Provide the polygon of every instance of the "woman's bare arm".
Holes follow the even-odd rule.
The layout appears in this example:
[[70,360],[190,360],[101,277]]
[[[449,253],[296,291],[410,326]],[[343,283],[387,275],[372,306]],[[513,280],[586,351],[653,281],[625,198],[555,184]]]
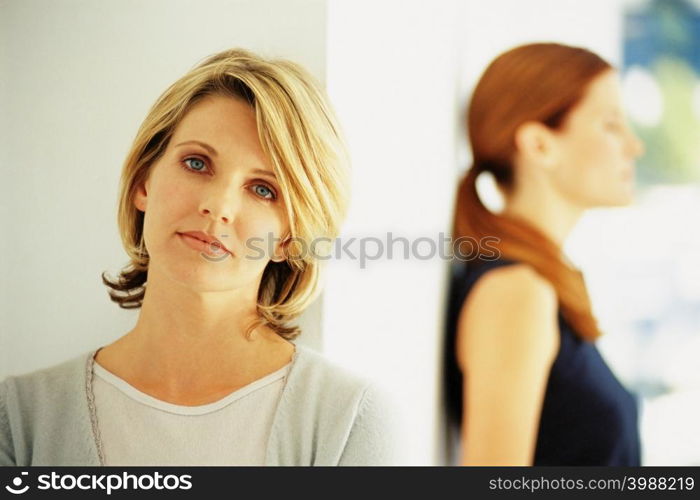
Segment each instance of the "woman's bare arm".
[[463,305],[458,322],[457,355],[464,377],[464,407],[462,427],[462,464],[467,465],[532,465],[543,399],[550,370],[559,348],[559,338],[557,318],[557,298],[553,286],[528,266],[518,264],[491,271],[480,279]]

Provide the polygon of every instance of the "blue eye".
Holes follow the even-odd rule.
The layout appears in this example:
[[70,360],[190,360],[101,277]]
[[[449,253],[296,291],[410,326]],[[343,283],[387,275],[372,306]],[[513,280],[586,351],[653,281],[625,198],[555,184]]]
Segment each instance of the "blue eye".
[[[189,167],[188,169],[198,173],[203,171],[202,168],[206,167],[206,163],[201,159],[194,157],[190,157],[192,158],[187,158],[182,161]],[[193,162],[190,164],[186,163],[188,162]]]
[[256,193],[257,194],[263,198],[268,199],[275,199],[275,196],[271,189],[270,189],[266,186],[261,184],[257,184],[253,187]]

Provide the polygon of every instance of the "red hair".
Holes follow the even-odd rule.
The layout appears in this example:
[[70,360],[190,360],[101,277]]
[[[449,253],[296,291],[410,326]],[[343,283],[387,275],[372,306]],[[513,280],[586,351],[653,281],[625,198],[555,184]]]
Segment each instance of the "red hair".
[[500,241],[495,245],[504,257],[528,264],[555,287],[562,315],[582,338],[592,340],[600,336],[581,273],[567,265],[563,259],[560,247],[539,230],[522,220],[491,212],[484,206],[477,193],[476,180],[479,174],[485,171],[493,174],[501,189],[508,194],[514,187],[513,159],[516,151],[515,134],[518,127],[528,121],[540,122],[553,129],[560,128],[568,114],[582,98],[593,78],[612,67],[606,61],[586,49],[551,43],[537,43],[517,47],[502,54],[489,65],[479,81],[472,96],[468,113],[468,133],[473,155],[473,164],[458,186],[453,228],[453,238],[470,237],[479,240],[487,236],[496,236]]

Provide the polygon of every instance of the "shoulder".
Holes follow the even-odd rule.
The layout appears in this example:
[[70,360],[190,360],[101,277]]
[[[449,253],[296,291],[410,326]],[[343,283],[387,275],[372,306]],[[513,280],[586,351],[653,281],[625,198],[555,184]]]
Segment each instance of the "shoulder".
[[558,307],[558,301],[556,291],[553,285],[527,264],[515,264],[509,266],[493,269],[485,273],[474,286],[473,290],[462,309],[471,309],[470,314],[493,319],[518,321],[556,318]]
[[317,352],[302,346],[297,346],[297,353],[288,380],[281,405],[285,430],[293,431],[295,440],[318,443],[320,448],[315,451],[317,465],[334,465],[350,463],[382,463],[393,445],[393,423],[396,418],[393,402],[389,398],[387,391],[374,382],[332,362]]
[[7,380],[0,381],[0,466],[12,466],[17,465],[14,449],[11,437],[10,419],[9,417],[7,399]]
[[504,354],[530,351],[550,361],[555,357],[558,347],[558,299],[554,286],[527,264],[517,264],[496,268],[485,273],[474,286],[472,292],[463,305],[458,322],[458,346],[460,359],[464,362],[469,354],[478,351],[480,356],[486,351],[493,350],[495,356],[499,352],[500,357]]
[[81,390],[85,384],[89,358],[93,352],[91,351],[49,367],[22,374],[7,377],[1,382],[0,395],[3,400],[2,404],[8,413],[16,412],[22,414],[24,420],[30,421],[38,415],[43,415],[65,402],[70,402],[76,398],[80,398],[84,391]]
[[312,398],[309,402],[319,399],[324,399],[348,401],[359,401],[371,385],[370,380],[332,362],[319,353],[309,348],[297,345],[295,357],[289,376],[289,390],[303,390],[306,398]]
[[65,418],[70,426],[76,425],[74,418],[77,413],[65,409],[78,407],[84,392],[80,390],[84,385],[87,362],[91,353],[86,353],[50,367],[18,375],[8,376],[0,382],[0,464],[28,463],[32,455],[28,447],[32,447],[44,436],[54,442],[60,442],[61,436],[54,435],[56,430],[55,424]]
[[525,306],[540,306],[540,308],[556,308],[557,300],[556,292],[553,285],[527,264],[514,264],[490,270],[484,275],[474,287],[474,295],[480,295],[483,300],[488,301],[508,302],[516,305],[521,304]]
[[7,400],[16,399],[25,404],[38,404],[70,396],[77,386],[82,386],[86,378],[89,358],[94,352],[90,351],[49,367],[18,375],[8,377],[2,382]]

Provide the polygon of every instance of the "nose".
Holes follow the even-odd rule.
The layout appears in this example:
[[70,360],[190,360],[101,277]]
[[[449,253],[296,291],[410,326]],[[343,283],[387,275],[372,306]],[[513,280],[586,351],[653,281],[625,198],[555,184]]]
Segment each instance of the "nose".
[[632,157],[637,158],[643,155],[645,151],[645,146],[639,137],[630,130],[629,133],[629,148]]
[[227,224],[231,224],[235,218],[238,211],[239,211],[240,197],[231,194],[229,189],[226,193],[216,190],[211,190],[203,199],[199,208],[200,215],[210,218],[216,223]]
[[229,214],[223,213],[220,214],[216,212],[213,212],[206,208],[203,208],[201,211],[202,215],[209,216],[216,222],[220,222],[224,224],[229,224],[232,218]]

